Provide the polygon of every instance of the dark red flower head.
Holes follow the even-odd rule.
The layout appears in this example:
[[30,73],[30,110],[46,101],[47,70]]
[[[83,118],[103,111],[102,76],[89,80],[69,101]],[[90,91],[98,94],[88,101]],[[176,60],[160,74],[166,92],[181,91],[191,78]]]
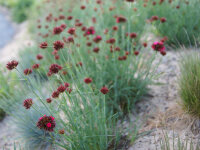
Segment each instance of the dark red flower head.
[[63,30],[68,26],[65,24],[61,24],[60,28],[61,27]]
[[114,38],[110,38],[110,39],[106,41],[106,43],[113,44],[114,44],[116,40]]
[[46,49],[48,47],[48,43],[46,42],[42,42],[40,45],[41,50],[42,49]]
[[60,93],[58,92],[60,91],[54,91],[52,94],[52,98],[58,98]]
[[130,38],[136,38],[137,36],[137,34],[133,32],[134,33],[130,33]]
[[92,82],[92,79],[90,78],[85,78],[84,81],[87,85],[88,84]]
[[93,40],[95,43],[99,43],[102,39],[102,37],[98,35],[97,36],[93,38]]
[[160,18],[161,23],[162,23],[166,22],[166,18],[162,17],[163,18]]
[[34,64],[32,67],[32,69],[38,69],[40,65],[38,64]]
[[52,99],[51,98],[47,98],[46,101],[47,103],[51,103],[52,101]]
[[126,22],[126,18],[123,16],[119,16],[117,17],[116,18],[116,23],[122,23]]
[[39,60],[43,59],[43,56],[40,54],[39,54],[35,57]]
[[89,35],[94,35],[95,34],[95,30],[93,26],[89,27],[86,31],[86,34]]
[[55,50],[59,50],[63,48],[64,48],[64,43],[60,41],[56,41],[53,43],[54,47]]
[[134,55],[137,55],[135,56],[139,55],[139,51],[134,51]]
[[76,28],[69,28],[68,31],[69,34],[74,35],[76,30],[74,29]]
[[37,123],[37,127],[46,131],[53,132],[56,125],[55,118],[51,116],[47,116],[45,115],[39,119]]
[[63,30],[63,28],[61,27],[54,27],[53,32],[53,34],[57,35],[61,33]]
[[66,89],[66,87],[62,85],[60,85],[57,89],[58,92],[63,93]]
[[100,92],[104,94],[106,94],[110,91],[109,90],[108,88],[104,86],[104,87],[101,88]]
[[32,69],[27,68],[27,69],[24,70],[24,75],[28,75],[32,73]]
[[31,99],[26,99],[25,101],[24,99],[23,105],[26,109],[30,109],[33,104],[33,100]]
[[93,52],[98,53],[100,49],[98,48],[100,47],[95,47],[94,49],[93,47]]
[[14,60],[10,61],[12,62],[8,62],[6,66],[8,70],[12,70],[16,68],[18,66],[18,62]]
[[158,51],[164,51],[165,49],[164,43],[162,42],[154,42],[152,45],[153,50]]
[[59,72],[61,69],[62,71],[62,67],[60,65],[56,64],[52,64],[49,68],[49,72],[53,74],[55,74]]
[[70,85],[70,84],[66,82],[65,84],[64,82],[64,84],[67,89]]

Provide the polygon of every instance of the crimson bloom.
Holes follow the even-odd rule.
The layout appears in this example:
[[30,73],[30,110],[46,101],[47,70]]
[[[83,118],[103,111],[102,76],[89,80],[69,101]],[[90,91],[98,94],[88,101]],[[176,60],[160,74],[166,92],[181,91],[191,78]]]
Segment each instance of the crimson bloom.
[[56,125],[55,118],[51,116],[47,116],[45,115],[39,119],[37,123],[37,127],[46,131],[53,132]]
[[59,50],[63,48],[64,48],[64,43],[60,41],[56,41],[53,43],[54,47],[55,50]]
[[164,43],[162,42],[154,42],[152,45],[153,50],[158,51],[164,51],[165,49]]
[[18,66],[18,62],[14,60],[10,61],[12,62],[8,62],[6,66],[8,70],[12,70],[16,68]]
[[63,30],[63,28],[61,27],[54,27],[53,32],[53,34],[57,35],[61,33]]
[[33,104],[33,100],[31,99],[26,99],[25,101],[24,99],[23,105],[26,109],[30,109]]
[[122,23],[126,22],[126,18],[123,16],[118,16],[116,19],[116,23]]
[[42,49],[46,49],[48,47],[48,43],[46,42],[42,42],[40,45],[41,50]]
[[66,89],[66,87],[62,85],[60,85],[57,89],[58,92],[63,93]]
[[86,34],[89,35],[94,35],[95,34],[95,30],[93,26],[89,27],[86,31]]
[[32,69],[38,69],[40,65],[38,64],[34,64],[32,67]]
[[75,28],[69,28],[68,31],[69,34],[74,35],[75,33]]
[[93,38],[93,40],[95,43],[99,43],[102,39],[103,38],[99,35],[97,35],[97,36]]
[[39,54],[35,57],[39,60],[43,59],[43,56],[40,54]]
[[49,72],[53,74],[54,73],[55,74],[59,72],[61,69],[62,71],[62,67],[60,65],[56,64],[52,64],[49,68]]
[[109,91],[109,89],[105,86],[101,88],[100,92],[104,94],[107,94]]
[[52,99],[51,98],[47,98],[46,101],[47,103],[51,103],[52,101]]
[[92,82],[92,79],[90,78],[85,78],[84,81],[87,85],[88,84]]
[[52,94],[52,98],[58,98],[60,93],[59,91],[54,91]]
[[94,47],[96,48],[93,48],[93,52],[98,53],[100,49],[98,47]]
[[27,69],[24,70],[24,75],[28,75],[32,73],[32,69],[27,68]]

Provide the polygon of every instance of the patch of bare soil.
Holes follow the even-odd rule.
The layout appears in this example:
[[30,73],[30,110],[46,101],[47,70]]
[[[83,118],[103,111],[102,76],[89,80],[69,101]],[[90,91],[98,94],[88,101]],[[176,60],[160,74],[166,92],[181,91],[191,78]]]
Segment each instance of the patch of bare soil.
[[167,54],[163,59],[158,69],[158,72],[162,73],[159,79],[159,83],[163,83],[159,86],[151,86],[151,93],[150,91],[151,96],[142,101],[137,104],[138,108],[138,112],[131,117],[131,122],[136,122],[139,126],[139,133],[144,136],[139,137],[136,141],[128,150],[152,150],[161,149],[160,146],[161,139],[165,139],[167,134],[169,140],[171,148],[175,140],[175,146],[178,141],[179,137],[181,142],[185,142],[186,140],[190,141],[187,143],[190,144],[191,139],[197,145],[199,137],[200,121],[187,114],[182,110],[181,105],[180,99],[178,95],[178,87],[177,85],[178,81],[178,77],[180,73],[178,65],[181,54],[180,50],[176,52],[172,51],[167,53]]

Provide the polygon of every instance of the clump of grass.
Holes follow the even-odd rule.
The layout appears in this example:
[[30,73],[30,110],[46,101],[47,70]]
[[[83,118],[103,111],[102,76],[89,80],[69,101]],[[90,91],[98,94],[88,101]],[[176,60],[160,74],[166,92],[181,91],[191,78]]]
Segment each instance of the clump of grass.
[[183,108],[189,113],[197,117],[200,117],[200,56],[199,52],[195,52],[193,53],[188,53],[184,55],[180,62],[180,70],[181,72],[179,82],[179,93],[183,104]]
[[190,140],[181,140],[180,136],[176,137],[175,136],[173,132],[173,136],[171,140],[169,136],[167,133],[162,133],[164,134],[160,142],[160,150],[200,150],[200,149],[199,145],[194,143],[194,141]]

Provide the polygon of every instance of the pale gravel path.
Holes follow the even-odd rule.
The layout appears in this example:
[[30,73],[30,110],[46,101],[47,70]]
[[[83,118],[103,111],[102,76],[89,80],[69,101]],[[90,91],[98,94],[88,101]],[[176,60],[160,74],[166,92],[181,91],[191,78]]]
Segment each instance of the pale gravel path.
[[[0,64],[3,68],[7,62],[11,60],[16,59],[18,60],[18,55],[19,51],[23,49],[24,46],[27,46],[28,43],[32,43],[30,36],[29,38],[28,27],[28,23],[26,22],[23,23],[18,25],[14,23],[11,22],[10,16],[8,11],[0,6],[0,29],[1,31],[0,40],[5,39],[0,42]],[[17,134],[15,129],[15,125],[12,121],[12,119],[10,116],[6,116],[3,121],[0,122],[0,150],[3,150],[3,148],[6,150],[13,150],[14,146],[14,144],[17,140],[18,139]],[[12,26],[14,31],[9,31],[12,30],[11,28]],[[2,17],[6,17],[4,18],[2,20]],[[9,21],[7,22],[2,22],[4,21]],[[1,15],[6,15],[4,16]]]
[[[179,106],[180,99],[178,95],[178,91],[177,80],[180,73],[178,65],[182,52],[180,51],[177,52],[173,51],[167,53],[167,56],[163,57],[161,64],[157,70],[164,73],[160,77],[159,81],[164,84],[160,86],[152,86],[151,94],[153,97],[149,97],[143,101],[137,104],[139,108],[137,116],[140,118],[138,122],[144,125],[140,126],[140,132],[149,131],[146,135],[142,136],[133,144],[129,150],[156,150],[156,148],[160,150],[160,142],[164,134],[168,134],[171,143],[174,135],[176,142],[179,136],[183,141],[187,139],[193,139],[194,143],[198,142],[199,135],[193,135],[189,127],[189,122],[187,117]],[[137,120],[135,114],[131,117],[131,121]]]

